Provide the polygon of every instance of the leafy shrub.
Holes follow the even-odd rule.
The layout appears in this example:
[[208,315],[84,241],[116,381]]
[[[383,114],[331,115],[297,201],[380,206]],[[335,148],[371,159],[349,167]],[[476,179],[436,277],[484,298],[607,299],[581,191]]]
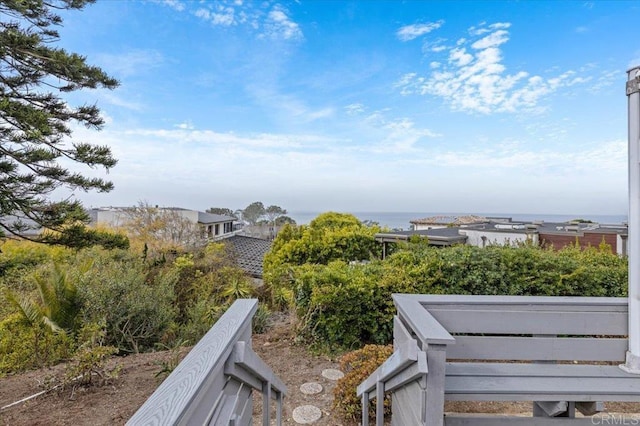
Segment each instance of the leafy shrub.
[[80,329],[78,340],[80,344],[71,361],[67,368],[64,384],[77,383],[84,386],[93,385],[101,386],[108,383],[112,379],[116,378],[119,372],[119,366],[108,368],[104,365],[111,355],[118,353],[118,348],[111,346],[105,346],[106,331],[104,323],[87,323]]
[[355,262],[366,261],[381,256],[381,247],[375,240],[374,236],[380,229],[376,227],[370,227],[363,224],[353,215],[330,212],[321,214],[307,226],[293,226],[287,225],[280,231],[264,261],[264,275],[265,283],[271,290],[275,308],[285,308],[287,304],[286,298],[287,292],[281,289],[292,290],[293,280],[292,272],[295,267],[306,264],[328,264],[333,261],[339,260],[347,262]]
[[147,282],[147,268],[143,261],[125,254],[121,259],[116,253],[109,258],[103,254],[96,262],[90,272],[83,277],[80,292],[83,303],[82,315],[85,323],[106,322],[106,344],[114,346],[125,352],[138,352],[153,348],[154,344],[159,341],[175,319],[174,298],[174,287],[178,277],[175,271],[168,269],[159,271],[151,282]]
[[185,322],[180,324],[178,334],[180,339],[188,341],[194,344],[200,340],[209,330],[213,325],[222,315],[230,305],[228,304],[213,304],[208,300],[202,299],[196,301],[190,305],[187,311],[187,318]]
[[[346,374],[337,383],[333,392],[334,396],[333,407],[346,419],[360,421],[362,420],[361,400],[356,394],[357,387],[375,371],[393,352],[393,346],[367,345],[360,349],[343,355],[339,360],[341,369]],[[391,403],[388,397],[385,397],[384,405],[385,409],[385,415],[391,415]],[[369,403],[369,416],[375,416],[375,399]]]
[[252,323],[252,329],[253,333],[261,334],[266,332],[270,325],[271,313],[269,309],[263,304],[259,304],[258,308],[253,318]]
[[26,323],[22,315],[12,314],[0,321],[0,375],[22,371],[31,368],[35,368],[47,365],[51,365],[69,357],[73,351],[74,343],[69,335],[58,333],[54,333],[41,322],[32,326]]
[[392,334],[392,318],[395,311],[391,296],[395,293],[559,296],[625,296],[627,291],[627,261],[606,250],[591,248],[584,250],[570,247],[557,252],[532,246],[512,247],[491,246],[486,248],[459,246],[441,249],[419,245],[408,245],[383,261],[374,261],[364,265],[336,261],[326,265],[308,264],[291,268],[289,281],[286,285],[293,290],[296,311],[300,320],[300,336],[323,351],[350,350],[368,343],[384,344],[390,342]]
[[353,350],[369,342],[387,344],[391,331],[387,317],[393,313],[393,304],[390,296],[384,300],[379,298],[376,289],[377,282],[375,278],[380,275],[379,263],[364,265],[349,265],[339,260],[328,265],[306,265],[299,267],[296,274],[295,287],[297,312],[299,319],[299,335],[319,348],[334,351]]

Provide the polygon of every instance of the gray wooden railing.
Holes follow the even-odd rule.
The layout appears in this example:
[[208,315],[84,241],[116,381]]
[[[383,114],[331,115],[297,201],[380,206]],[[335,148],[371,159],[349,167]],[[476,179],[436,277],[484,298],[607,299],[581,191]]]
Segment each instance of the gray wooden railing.
[[252,388],[262,392],[263,405],[262,410],[264,426],[270,425],[271,399],[276,399],[276,425],[282,425],[282,403],[287,388],[251,348],[251,320],[257,309],[258,303],[257,299],[239,299],[233,304],[140,408],[127,423],[127,425],[222,425],[243,426],[251,424],[253,411]]
[[[395,294],[393,298],[398,312],[394,320],[394,354],[357,388],[357,394],[363,398],[363,426],[368,425],[368,401],[376,397],[376,425],[383,425],[383,397],[390,392],[392,399],[392,425],[454,426],[463,425],[509,425],[604,424],[601,419],[589,417],[603,410],[603,401],[640,401],[640,376],[623,371],[616,365],[624,360],[628,342],[627,298],[502,296],[412,295]],[[487,416],[481,413],[467,414],[444,413],[444,400],[451,401],[533,401],[532,417]],[[576,410],[586,417],[576,417]]]

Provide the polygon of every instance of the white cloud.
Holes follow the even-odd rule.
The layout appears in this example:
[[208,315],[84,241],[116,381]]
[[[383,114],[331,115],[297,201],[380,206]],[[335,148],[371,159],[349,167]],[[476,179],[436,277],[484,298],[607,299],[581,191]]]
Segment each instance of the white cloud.
[[476,50],[480,50],[498,46],[505,43],[509,40],[508,32],[504,30],[497,30],[489,35],[477,41],[470,46]]
[[468,65],[474,59],[472,55],[467,53],[465,48],[461,48],[451,49],[449,57],[449,62],[454,64],[460,67]]
[[304,36],[299,24],[291,18],[288,9],[277,3],[271,7],[269,3],[247,2],[240,0],[216,0],[208,1],[190,2],[186,4],[192,14],[198,18],[208,22],[215,27],[227,27],[238,26],[256,32],[260,38],[268,37],[273,39],[296,40],[303,40]]
[[436,53],[441,52],[447,49],[446,43],[447,39],[443,38],[437,38],[432,40],[426,40],[422,46],[422,50],[426,55],[430,52],[434,52]]
[[328,108],[323,108],[318,110],[306,112],[306,120],[309,121],[313,121],[321,119],[328,118],[334,115],[335,112],[333,108],[327,107]]
[[344,107],[348,115],[354,115],[359,114],[365,111],[364,105],[360,103],[354,103]]
[[102,67],[109,70],[109,73],[117,77],[128,77],[144,73],[151,69],[155,68],[161,65],[165,60],[162,54],[155,50],[134,49],[127,52],[116,54],[103,53],[96,56],[95,61]]
[[211,16],[211,12],[207,9],[201,8],[197,10],[196,10],[194,14],[197,17],[201,18],[205,20],[209,20]]
[[[170,7],[175,10],[181,12],[185,10],[185,4],[182,2],[178,0],[160,0],[159,2]],[[156,2],[159,0],[155,0]]]
[[[549,150],[538,151],[523,142],[506,140],[502,143],[485,142],[460,147],[434,138],[435,134],[407,117],[387,119],[388,109],[373,113],[377,118],[358,117],[358,124],[371,123],[374,134],[354,132],[356,136],[325,136],[318,133],[287,133],[223,132],[191,129],[188,121],[169,128],[125,128],[116,124],[109,125],[101,132],[94,132],[77,125],[72,139],[89,140],[97,144],[110,146],[120,162],[106,177],[101,169],[95,174],[114,181],[116,188],[111,194],[77,194],[86,205],[132,205],[142,198],[156,204],[175,205],[202,210],[210,206],[206,196],[214,184],[216,199],[233,207],[241,207],[256,199],[271,200],[292,209],[357,209],[376,199],[370,209],[382,211],[391,204],[402,209],[418,208],[415,199],[417,193],[446,210],[446,197],[454,186],[457,200],[462,191],[469,191],[463,209],[486,210],[497,208],[509,210],[523,193],[522,201],[548,196],[551,190],[565,189],[571,192],[552,208],[576,208],[576,203],[612,186],[625,186],[626,141],[616,140],[600,143],[582,141],[580,151],[559,143]],[[471,198],[476,195],[485,197],[502,190],[499,202],[480,204]],[[71,169],[84,173],[95,173],[78,164],[72,164]],[[290,202],[279,202],[284,193]],[[616,201],[618,195],[607,198]]]
[[503,59],[501,46],[509,41],[509,23],[496,23],[489,25],[485,24],[469,29],[469,33],[476,37],[469,40],[459,41],[455,47],[446,49],[447,61],[442,67],[433,68],[428,76],[421,76],[416,73],[405,74],[395,85],[403,95],[414,94],[437,96],[445,100],[453,110],[487,114],[497,112],[519,112],[524,111],[539,112],[545,109],[539,103],[544,97],[562,88],[590,82],[590,77],[584,77],[571,70],[547,79],[537,75],[531,75],[526,71],[508,72]]
[[438,150],[433,150],[430,155],[412,160],[417,163],[432,165],[449,168],[465,168],[499,170],[521,170],[537,175],[544,175],[552,172],[556,177],[576,175],[582,173],[592,174],[596,172],[602,172],[608,174],[618,174],[626,170],[627,154],[627,141],[615,140],[594,144],[588,144],[585,149],[566,152],[561,150],[531,150],[519,143],[507,142],[495,145],[495,147],[483,149],[453,150],[444,151]]
[[488,33],[492,31],[500,30],[504,30],[510,28],[512,24],[503,22],[501,23],[497,23],[486,25],[486,22],[481,22],[478,27],[473,26],[469,28],[468,33],[474,36],[479,36]]
[[438,21],[421,24],[417,24],[407,25],[402,27],[397,30],[396,35],[398,39],[404,42],[412,40],[421,36],[429,33],[436,29],[440,28],[444,23],[443,19]]
[[265,34],[272,38],[282,38],[286,40],[299,40],[305,38],[299,25],[290,18],[287,14],[289,12],[281,6],[277,5],[268,13],[264,26],[265,28]]
[[428,129],[423,129],[417,128],[414,122],[407,118],[401,118],[387,123],[383,125],[383,129],[388,132],[387,136],[383,139],[377,150],[379,152],[391,152],[395,154],[400,154],[415,150],[417,143],[425,138],[433,138],[443,136]]
[[235,16],[236,11],[233,7],[220,4],[215,4],[212,9],[202,8],[197,9],[194,13],[195,16],[207,21],[211,22],[212,25],[226,26],[237,25],[236,14]]
[[185,121],[185,122],[180,123],[173,126],[175,127],[182,130],[193,130],[194,128],[193,124],[189,121]]
[[138,102],[133,101],[129,99],[125,99],[113,92],[109,92],[104,90],[99,90],[100,97],[110,104],[116,106],[124,108],[129,110],[136,111],[142,111],[144,108],[142,104]]
[[609,70],[605,70],[596,78],[594,83],[589,87],[589,91],[593,93],[598,93],[610,87],[617,82],[622,82],[623,79],[625,79],[625,75],[621,71],[617,70],[613,71]]

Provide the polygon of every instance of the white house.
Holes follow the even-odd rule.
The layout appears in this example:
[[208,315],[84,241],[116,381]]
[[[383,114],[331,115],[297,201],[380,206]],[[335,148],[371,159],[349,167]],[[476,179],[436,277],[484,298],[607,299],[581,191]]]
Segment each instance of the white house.
[[484,248],[488,245],[498,245],[502,246],[509,245],[515,245],[528,242],[538,246],[539,241],[537,228],[528,224],[520,223],[500,223],[490,222],[459,228],[458,232],[463,235],[467,236],[466,244]]
[[[160,212],[171,213],[176,214],[194,224],[198,225],[204,238],[216,239],[225,237],[233,234],[233,223],[236,219],[234,217],[203,212],[175,207],[155,207]],[[104,225],[117,228],[126,225],[131,219],[131,211],[137,207],[103,207],[89,210],[92,224],[99,225]]]

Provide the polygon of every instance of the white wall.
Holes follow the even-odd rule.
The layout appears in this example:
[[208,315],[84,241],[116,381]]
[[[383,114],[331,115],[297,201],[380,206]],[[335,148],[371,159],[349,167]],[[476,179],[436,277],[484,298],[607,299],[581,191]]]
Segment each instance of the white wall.
[[97,210],[96,223],[99,225],[105,225],[111,227],[119,227],[124,225],[129,219],[127,215],[123,212],[119,210]]
[[419,231],[417,230],[421,230],[438,229],[447,228],[447,225],[429,224],[414,224],[414,230]]
[[[475,230],[463,228],[459,230],[459,234],[468,235],[467,244],[479,247],[482,247],[486,245],[512,245],[529,241],[536,245],[538,244],[538,235],[536,234],[515,233],[507,232],[499,232],[487,230]],[[487,238],[483,245],[483,236]]]

